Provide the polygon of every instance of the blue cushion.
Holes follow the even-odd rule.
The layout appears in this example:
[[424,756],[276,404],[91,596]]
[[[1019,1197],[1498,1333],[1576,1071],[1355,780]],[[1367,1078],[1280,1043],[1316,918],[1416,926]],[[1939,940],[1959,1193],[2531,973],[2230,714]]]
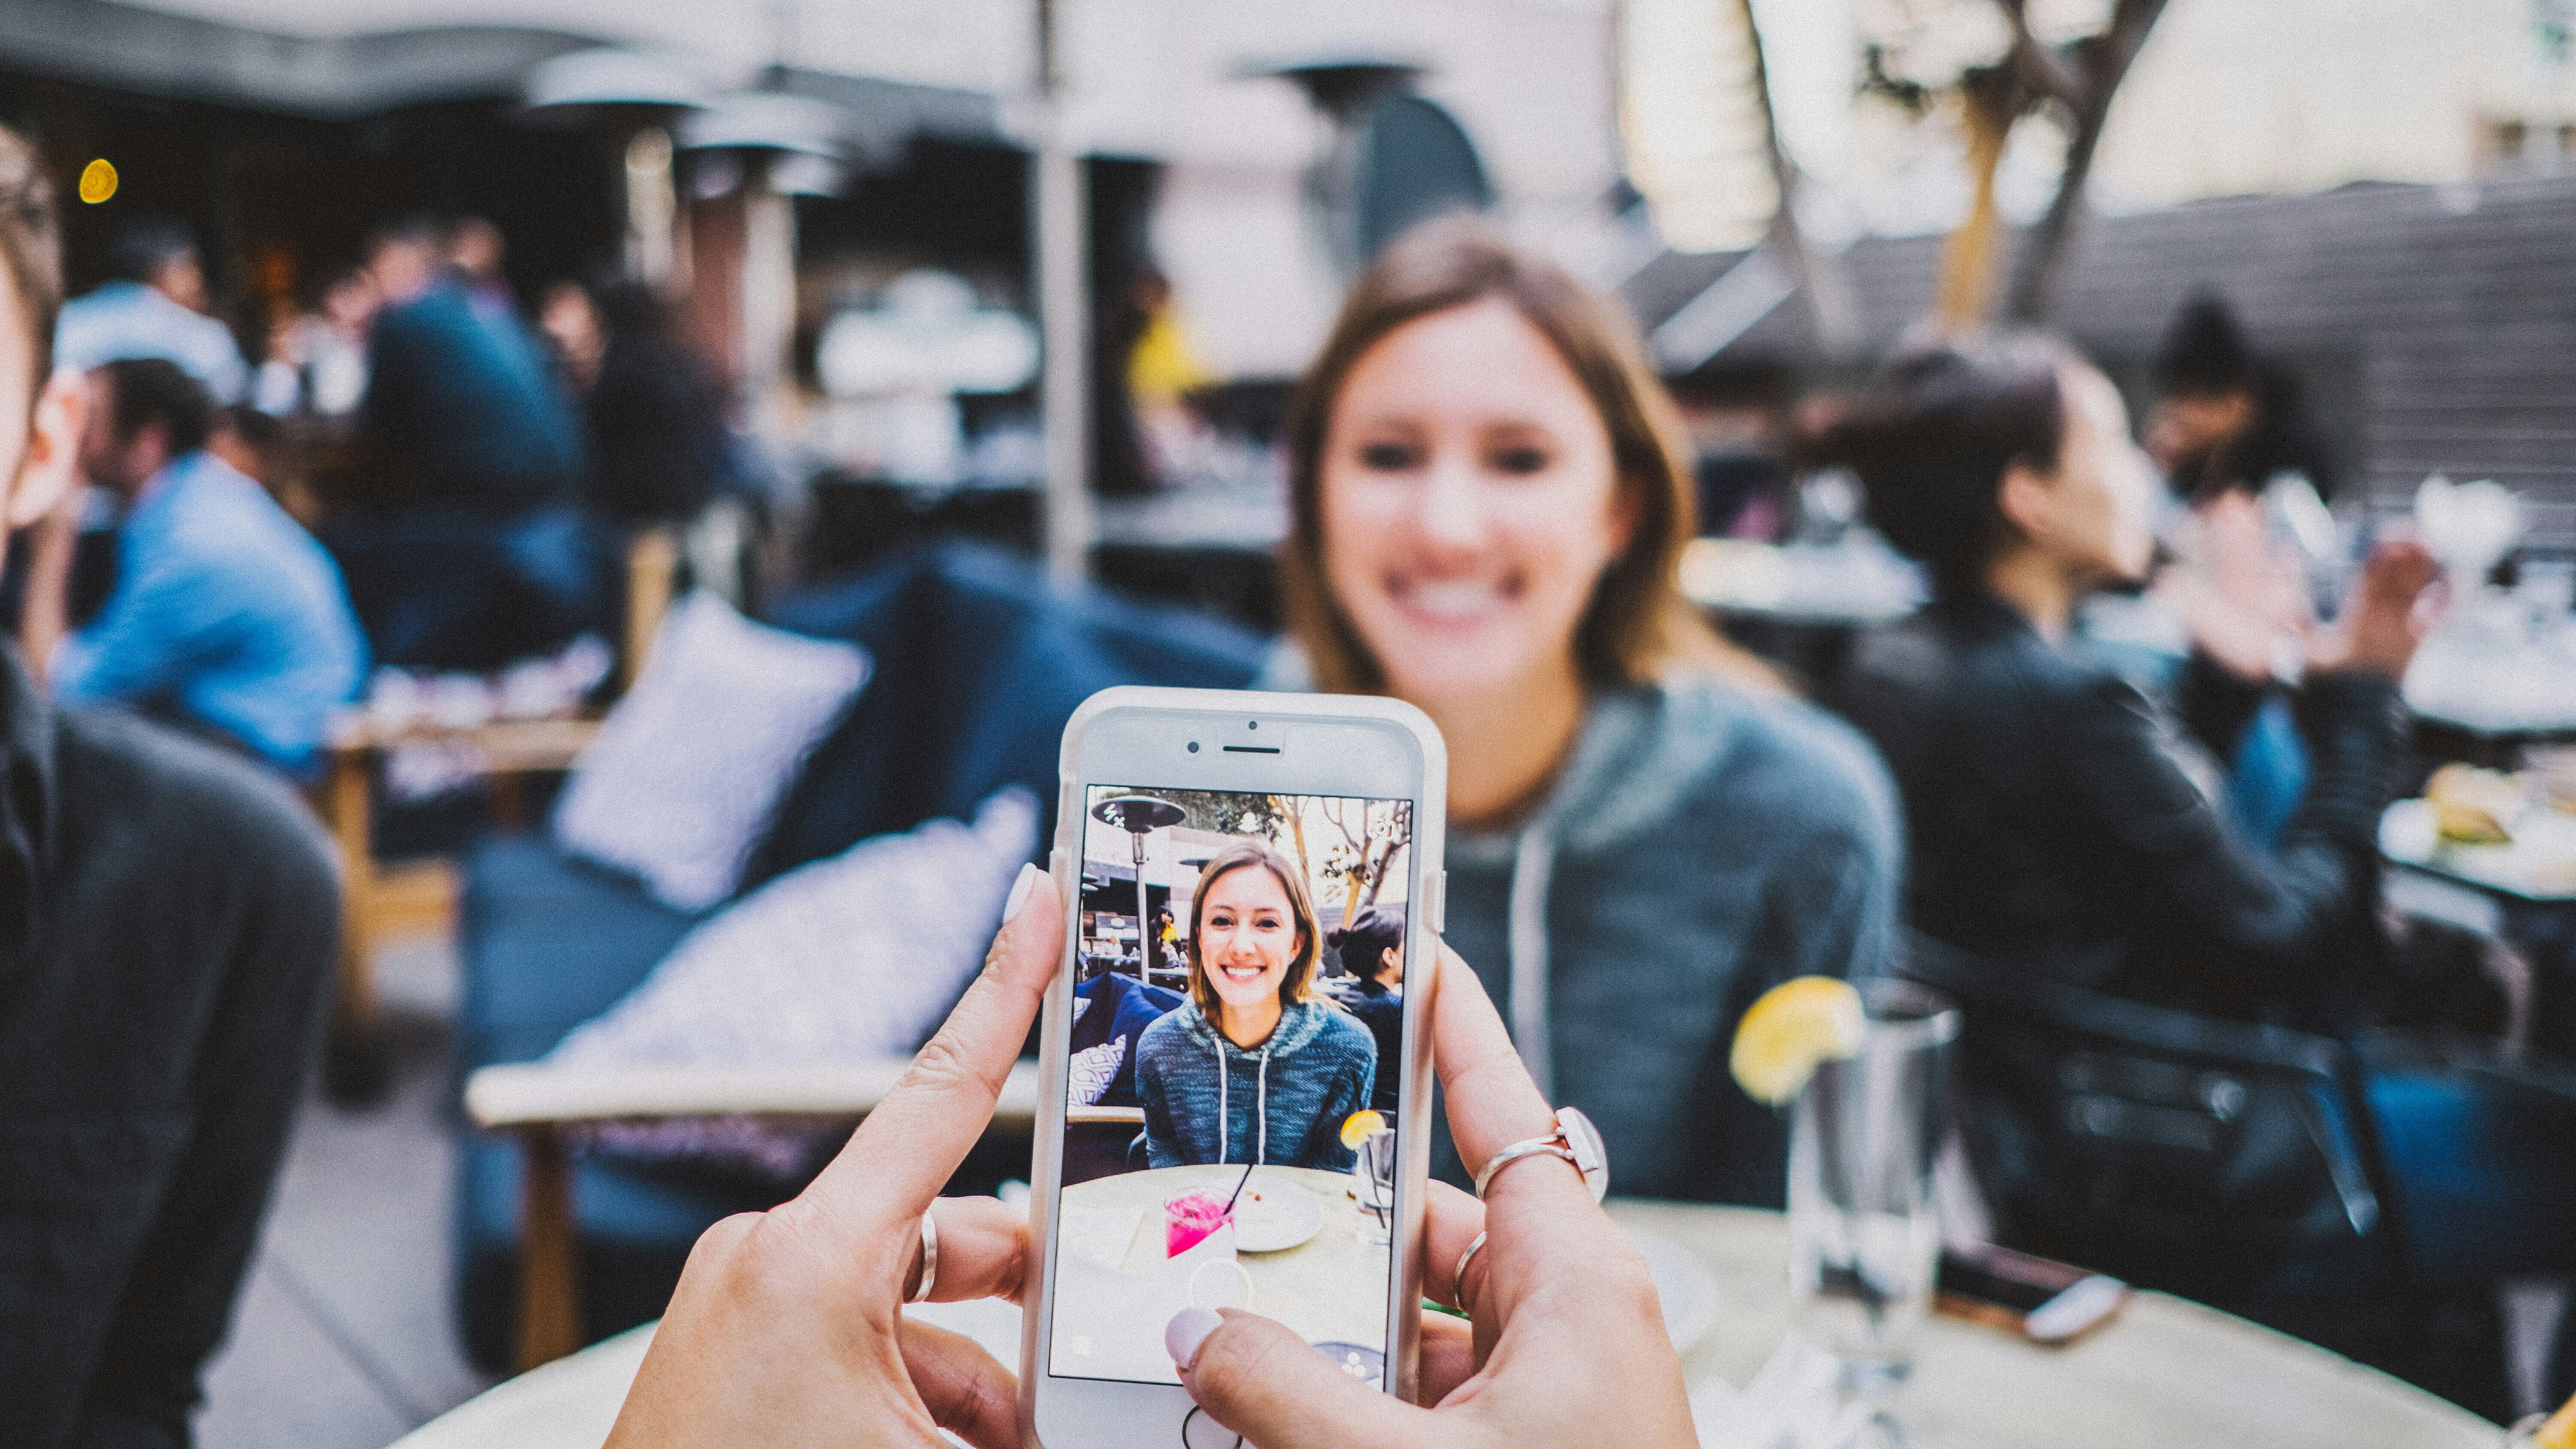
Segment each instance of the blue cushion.
[[[1059,598],[1027,562],[975,546],[942,544],[782,608],[774,622],[809,634],[853,640],[872,654],[872,674],[850,714],[817,749],[784,800],[745,874],[744,890],[876,835],[907,830],[937,816],[969,818],[975,805],[1004,784],[1022,783],[1053,808],[1060,735],[1073,710],[1094,691],[1120,683],[1240,688],[1255,676],[1264,644],[1222,623],[1095,594]],[[542,840],[506,837],[482,846],[468,859],[459,928],[464,978],[456,1046],[462,1068],[535,1059],[628,993],[700,918],[657,904],[630,878],[573,859]],[[770,1206],[779,1192],[698,1172],[590,1158],[575,1169],[585,1336],[594,1339],[658,1315],[697,1235],[723,1215]],[[506,1370],[515,1302],[519,1161],[513,1144],[467,1133],[457,1179],[459,1306],[470,1354],[486,1370]],[[1024,1137],[978,1145],[951,1190],[975,1190],[1029,1171]],[[1179,998],[1158,989],[1126,993],[1109,1026],[1135,1032]],[[1131,1051],[1125,1100],[1133,1102]]]
[[980,800],[1007,784],[1020,783],[1053,809],[1061,734],[1075,707],[1101,688],[1127,684],[1239,689],[1252,681],[1267,654],[1264,642],[1227,624],[1094,591],[1061,596],[1028,561],[985,547],[951,543],[924,549],[843,584],[788,602],[772,616],[782,628],[856,642],[871,654],[873,673],[848,717],[819,745],[785,799],[746,871],[745,888],[874,836],[943,816],[967,818]]
[[701,918],[660,904],[632,879],[573,858],[543,839],[506,835],[480,846],[466,862],[460,914],[460,945],[464,969],[458,1020],[460,1061],[467,1067],[533,1060],[550,1050],[569,1030],[606,1010],[630,991]]
[[[1073,1030],[1069,1047],[1078,1052],[1123,1036],[1129,1045],[1114,1076],[1099,1101],[1102,1105],[1141,1106],[1135,1087],[1135,1048],[1147,1026],[1182,1004],[1184,997],[1177,991],[1138,982],[1131,977],[1113,972],[1104,974],[1076,988],[1076,995],[1095,1003]],[[1100,1008],[1103,1001],[1110,1003],[1107,1010]]]

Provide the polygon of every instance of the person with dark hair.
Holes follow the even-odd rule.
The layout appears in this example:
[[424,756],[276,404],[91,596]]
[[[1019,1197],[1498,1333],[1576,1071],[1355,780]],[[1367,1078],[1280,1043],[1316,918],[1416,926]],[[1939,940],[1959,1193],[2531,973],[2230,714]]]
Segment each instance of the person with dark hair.
[[2257,354],[2230,306],[2217,293],[2204,291],[2187,300],[2167,326],[2155,363],[2156,404],[2145,430],[2145,444],[2177,495],[2196,502],[2227,491],[2258,494],[2284,473],[2302,477],[2322,499],[2332,499],[2339,479],[2309,414],[2297,378],[2284,364]]
[[2069,349],[2044,339],[2009,337],[1956,342],[1892,361],[1832,444],[1863,481],[1872,518],[1896,547],[1922,561],[1934,580],[1934,601],[1920,616],[1862,639],[1839,701],[1888,758],[1905,799],[1912,847],[1908,899],[1915,925],[1964,949],[2010,956],[2095,989],[2212,1014],[2258,1019],[2325,1006],[2350,987],[2355,951],[2371,930],[2378,815],[2393,797],[2407,739],[2396,683],[2424,632],[2414,607],[2436,572],[2421,546],[2390,543],[2373,557],[2338,630],[2314,637],[2298,713],[2317,767],[2308,796],[2270,854],[2250,848],[2209,793],[2208,756],[2181,743],[2231,740],[2260,696],[2202,654],[2185,671],[2179,719],[2067,643],[2074,610],[2096,588],[2143,579],[2154,553],[2148,518],[2155,484],[2110,381]]
[[1342,996],[1343,1004],[1369,1029],[1379,1046],[1371,1106],[1384,1113],[1393,1113],[1398,1103],[1403,1057],[1402,1043],[1405,907],[1398,905],[1365,907],[1327,938],[1356,981]]
[[[2190,514],[2171,533],[2176,562],[2162,573],[2148,609],[2179,618],[2213,658],[2252,688],[2269,692],[2278,666],[2271,646],[2302,626],[2316,606],[2307,572],[2336,541],[2324,501],[2335,492],[2335,470],[2304,406],[2296,377],[2285,365],[2257,353],[2226,301],[2205,291],[2183,304],[2167,329],[2155,363],[2156,402],[2144,432],[2145,446]],[[2218,751],[2228,769],[2230,798],[2250,837],[2267,845],[2276,838],[2305,789],[2309,764],[2287,702],[2274,693]]]
[[[2260,694],[2202,655],[2191,662],[2174,712],[2069,641],[2074,608],[2090,591],[2143,577],[2153,550],[2146,519],[2157,484],[2110,381],[2063,345],[2026,338],[1962,340],[1891,362],[1835,442],[1864,482],[1871,512],[1892,542],[1930,566],[1936,597],[1919,616],[1862,638],[1840,689],[1840,705],[1881,747],[1903,792],[1910,839],[1909,915],[1921,932],[1990,961],[2110,996],[2200,1015],[2359,1036],[2360,991],[2380,963],[2378,825],[2408,769],[2409,723],[2397,684],[2427,629],[2436,565],[2420,543],[2383,540],[2369,557],[2334,627],[2309,636],[2294,712],[2313,764],[2308,789],[2269,849],[2250,842],[2228,806],[2209,752],[2233,739]],[[2412,1263],[2426,1284],[2485,1284],[2511,1273],[2561,1274],[2576,1266],[2576,1123],[2455,1062],[2463,1054],[2447,1046],[2424,1053],[2379,1035],[2360,1037],[2377,1134],[2395,1173]]]
[[508,306],[447,265],[448,231],[425,218],[402,218],[379,229],[368,242],[368,267],[383,299],[368,342],[369,383],[360,426],[373,494],[365,506],[346,509],[324,528],[377,657],[387,663],[420,668],[492,669],[613,624],[615,581],[610,549],[579,511],[586,450],[572,401],[531,329]]
[[1136,1082],[1151,1168],[1240,1162],[1344,1171],[1356,1160],[1340,1134],[1347,1118],[1368,1105],[1376,1071],[1376,1043],[1368,1031],[1320,995],[1314,983],[1322,943],[1304,883],[1283,857],[1256,841],[1224,848],[1203,867],[1191,905],[1189,993],[1185,1003],[1144,1028],[1136,1047]]
[[250,376],[231,329],[205,312],[209,303],[195,238],[181,222],[156,213],[143,213],[125,220],[110,242],[107,258],[108,283],[60,308],[55,349],[61,365],[83,371],[122,359],[163,358],[176,364],[199,382],[220,405],[242,399]]
[[590,462],[583,497],[603,517],[630,525],[691,519],[709,501],[726,469],[728,440],[717,383],[673,335],[668,308],[647,284],[621,278],[593,290],[565,282],[549,293],[541,321],[585,407]]
[[[1902,863],[1893,790],[1874,755],[1846,724],[1797,699],[1720,637],[1678,588],[1678,558],[1696,529],[1690,444],[1631,318],[1617,302],[1468,218],[1430,221],[1390,245],[1355,284],[1295,395],[1285,439],[1291,522],[1278,560],[1289,640],[1265,685],[1393,695],[1424,709],[1449,741],[1446,940],[1475,965],[1544,1092],[1589,1114],[1607,1141],[1616,1193],[1777,1207],[1786,1182],[1786,1121],[1739,1090],[1726,1065],[1737,1022],[1762,991],[1794,975],[1868,976],[1883,970],[1894,934]],[[1454,1144],[1435,1134],[1431,1170],[1454,1184],[1466,1180]]]
[[[310,813],[266,771],[126,714],[49,702],[12,651],[0,650],[0,1044],[0,1426],[0,1438],[27,1449],[183,1449],[203,1367],[224,1335],[318,1042],[337,945],[339,890],[331,856]],[[46,516],[72,491],[89,395],[79,373],[51,368],[59,266],[49,189],[32,150],[0,129],[0,520],[17,529]]]
[[[354,698],[365,675],[365,647],[333,560],[257,483],[209,447],[219,417],[201,388],[175,365],[157,358],[110,362],[92,373],[93,407],[79,457],[88,480],[124,508],[115,585],[96,619],[38,658],[62,698],[130,705],[207,732],[292,773],[309,771],[324,742],[330,713]],[[70,519],[49,520],[32,567],[41,586],[68,566]]]

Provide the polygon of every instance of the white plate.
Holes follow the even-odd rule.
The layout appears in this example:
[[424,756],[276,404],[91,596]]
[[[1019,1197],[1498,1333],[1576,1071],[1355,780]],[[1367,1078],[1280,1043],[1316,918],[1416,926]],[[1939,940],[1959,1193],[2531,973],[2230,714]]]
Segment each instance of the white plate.
[[1686,1353],[1715,1327],[1722,1295],[1715,1275],[1697,1255],[1661,1237],[1633,1228],[1623,1228],[1644,1257],[1657,1294],[1668,1334],[1677,1353]]
[[1256,1172],[1237,1199],[1233,1214],[1238,1252],[1277,1252],[1298,1246],[1312,1239],[1324,1225],[1323,1203],[1311,1192],[1294,1183],[1278,1178],[1265,1178]]

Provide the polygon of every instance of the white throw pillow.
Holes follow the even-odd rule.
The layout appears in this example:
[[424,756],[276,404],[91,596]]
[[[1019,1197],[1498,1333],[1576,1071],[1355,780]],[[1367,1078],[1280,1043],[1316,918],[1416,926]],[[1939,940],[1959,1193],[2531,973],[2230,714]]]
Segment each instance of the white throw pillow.
[[[1126,1037],[1122,1035],[1102,1044],[1073,1053],[1069,1065],[1068,1108],[1090,1106],[1098,1103],[1116,1077],[1126,1051]],[[1089,1006],[1088,1000],[1079,1005]]]
[[851,644],[801,636],[748,621],[712,592],[698,590],[679,602],[664,623],[642,674],[577,760],[554,815],[555,838],[569,851],[638,875],[657,898],[679,910],[702,911],[733,895],[755,841],[807,755],[843,713],[869,672],[866,653]]
[[995,932],[1008,890],[1036,848],[1040,804],[1029,792],[1013,786],[983,802],[972,825],[937,819],[906,833],[876,837],[773,880],[693,930],[633,991],[605,1013],[572,1031],[545,1059],[552,1064],[612,1067],[670,1064],[749,1066],[826,1064],[912,1053],[940,1024],[976,973]]

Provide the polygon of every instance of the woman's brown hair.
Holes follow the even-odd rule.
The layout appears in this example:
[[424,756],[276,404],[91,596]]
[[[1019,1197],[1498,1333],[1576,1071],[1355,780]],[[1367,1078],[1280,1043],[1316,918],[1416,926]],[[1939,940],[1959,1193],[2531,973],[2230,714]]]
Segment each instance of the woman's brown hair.
[[33,363],[33,394],[41,396],[52,370],[55,319],[62,300],[60,253],[52,186],[34,149],[14,132],[0,126],[0,271],[17,295]]
[[1354,285],[1292,402],[1286,427],[1293,526],[1280,551],[1283,598],[1289,630],[1303,648],[1318,689],[1363,694],[1385,688],[1382,670],[1330,592],[1324,572],[1321,497],[1324,452],[1331,414],[1356,362],[1379,341],[1411,321],[1491,298],[1503,300],[1548,339],[1580,383],[1609,431],[1618,482],[1635,503],[1635,527],[1627,548],[1606,568],[1577,627],[1574,646],[1579,673],[1592,684],[1644,683],[1680,662],[1756,678],[1762,672],[1720,639],[1677,589],[1680,552],[1695,531],[1695,485],[1690,444],[1630,317],[1560,267],[1516,248],[1473,218],[1445,218],[1424,224],[1395,242]]
[[1311,998],[1320,948],[1317,920],[1306,890],[1297,872],[1276,851],[1249,839],[1221,850],[1202,868],[1192,900],[1188,948],[1190,964],[1189,990],[1192,998],[1212,1023],[1219,1020],[1220,1003],[1207,979],[1200,957],[1201,923],[1209,891],[1221,877],[1239,869],[1261,868],[1277,879],[1289,901],[1300,940],[1298,952],[1280,986],[1279,995],[1283,1008]]

